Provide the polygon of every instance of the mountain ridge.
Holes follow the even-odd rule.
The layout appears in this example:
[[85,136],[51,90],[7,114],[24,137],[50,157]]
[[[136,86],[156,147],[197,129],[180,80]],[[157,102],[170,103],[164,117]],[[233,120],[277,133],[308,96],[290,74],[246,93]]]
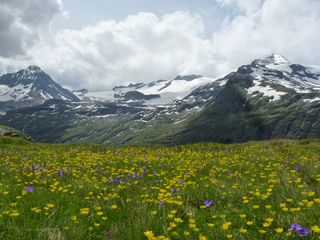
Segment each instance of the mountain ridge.
[[[299,139],[304,138],[320,138],[320,72],[317,67],[311,67],[298,64],[293,64],[280,55],[273,55],[263,59],[257,59],[246,65],[241,66],[236,70],[219,79],[209,79],[196,75],[187,79],[162,80],[144,84],[133,84],[120,87],[122,95],[115,101],[102,101],[82,100],[78,102],[71,102],[55,99],[50,100],[40,105],[12,111],[8,111],[6,115],[0,117],[0,123],[12,126],[31,135],[35,140],[49,142],[81,142],[100,143],[113,145],[122,144],[176,144],[212,141],[228,143],[279,138]],[[189,84],[182,98],[174,98],[166,104],[150,104],[149,99],[142,99],[154,90],[163,98],[163,85],[166,91],[172,87],[167,82]],[[126,99],[122,97],[127,93],[133,97]],[[87,93],[87,89],[79,92]]]
[[25,69],[23,69],[15,73],[8,73],[0,76],[0,111],[2,108],[2,111],[22,107],[26,107],[41,104],[50,99],[59,99],[71,101],[79,101],[79,99],[72,93],[68,90],[62,87],[57,83],[52,80],[50,76],[40,69],[40,67],[31,65]]

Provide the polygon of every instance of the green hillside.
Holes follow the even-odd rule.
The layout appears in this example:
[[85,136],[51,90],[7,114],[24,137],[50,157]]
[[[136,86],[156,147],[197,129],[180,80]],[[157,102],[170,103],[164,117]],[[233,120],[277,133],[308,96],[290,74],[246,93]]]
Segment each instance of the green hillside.
[[16,142],[14,143],[20,142],[24,142],[27,140],[31,140],[31,138],[23,133],[13,128],[7,126],[1,125],[0,126],[0,143],[9,143]]
[[320,142],[316,140],[255,142],[234,145],[202,144],[168,147],[159,146],[147,147],[107,147],[95,145],[55,145],[31,143],[23,144],[15,139],[10,142],[0,139],[1,172],[0,177],[0,238],[8,240],[60,239],[117,239],[121,240],[158,239],[269,239],[320,239]]

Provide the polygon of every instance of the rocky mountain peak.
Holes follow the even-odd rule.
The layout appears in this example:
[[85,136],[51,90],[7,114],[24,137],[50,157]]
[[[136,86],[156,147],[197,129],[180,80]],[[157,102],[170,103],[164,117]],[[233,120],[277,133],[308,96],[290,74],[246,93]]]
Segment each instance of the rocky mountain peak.
[[26,70],[30,72],[41,72],[42,71],[41,68],[35,65],[32,65],[28,66]]
[[271,64],[275,65],[290,64],[289,60],[287,59],[283,56],[279,54],[272,54],[263,59],[258,59],[253,61],[253,64],[258,65],[266,66]]

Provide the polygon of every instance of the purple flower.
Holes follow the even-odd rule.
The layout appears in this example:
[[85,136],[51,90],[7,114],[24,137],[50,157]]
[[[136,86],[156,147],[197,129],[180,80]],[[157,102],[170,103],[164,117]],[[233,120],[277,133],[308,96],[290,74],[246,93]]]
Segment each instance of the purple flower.
[[295,231],[296,233],[299,237],[303,237],[307,236],[310,232],[311,231],[307,228],[303,228],[298,224],[292,224],[290,228],[289,227],[288,231]]
[[173,195],[178,192],[177,189],[173,189],[171,192],[171,195]]
[[129,180],[131,178],[131,174],[129,174],[124,178],[127,180]]
[[300,230],[303,228],[298,224],[291,224],[291,227],[287,230],[290,231],[294,231],[292,230],[298,231],[296,230]]
[[212,205],[213,203],[213,202],[209,200],[206,200],[202,203],[207,207],[208,207]]
[[133,177],[136,179],[141,179],[141,177],[136,173],[135,172]]
[[60,177],[61,176],[63,175],[63,170],[58,170],[57,173]]
[[297,171],[298,170],[302,168],[302,166],[298,165],[293,169]]
[[310,232],[311,231],[307,228],[303,228],[296,231],[296,232],[298,236],[303,237],[307,236]]
[[26,186],[25,189],[27,192],[34,192],[34,188],[31,186]]
[[114,178],[114,179],[110,177],[109,180],[111,183],[121,183],[121,181],[118,177]]
[[159,203],[159,207],[163,206],[165,203],[166,202],[162,201]]

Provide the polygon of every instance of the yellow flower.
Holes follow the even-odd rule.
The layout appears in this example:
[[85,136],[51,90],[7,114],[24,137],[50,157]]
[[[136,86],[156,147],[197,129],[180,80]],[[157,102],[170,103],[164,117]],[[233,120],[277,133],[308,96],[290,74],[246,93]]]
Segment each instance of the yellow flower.
[[50,203],[48,204],[47,205],[48,208],[53,208],[54,206],[54,205]]
[[246,223],[247,225],[251,225],[255,222],[249,221],[247,221]]
[[13,212],[8,215],[11,217],[18,217],[20,214],[17,212]]
[[246,218],[246,214],[240,214],[240,216],[239,214],[240,218]]
[[215,225],[216,224],[210,223],[206,224],[209,226],[207,227],[213,228]]
[[264,234],[266,233],[266,231],[262,229],[261,230],[260,228],[259,233]]
[[190,234],[188,231],[184,231],[183,235],[184,233],[184,236],[189,236]]
[[310,197],[314,196],[315,194],[315,192],[309,192],[308,195]]
[[282,233],[284,231],[283,228],[277,228],[274,230],[278,233]]
[[272,223],[266,222],[264,224],[263,222],[263,227],[269,227],[271,224]]
[[199,240],[207,240],[207,237],[206,237],[202,235],[200,235],[199,238]]
[[311,227],[311,230],[316,233],[320,233],[320,227],[316,225],[315,225]]
[[222,228],[223,230],[227,230],[232,224],[231,222],[226,222],[222,224]]
[[267,222],[270,223],[274,222],[273,221],[273,219],[272,218],[268,218],[264,220]]
[[246,233],[247,231],[248,230],[244,228],[240,228],[239,232],[240,230],[240,233]]

